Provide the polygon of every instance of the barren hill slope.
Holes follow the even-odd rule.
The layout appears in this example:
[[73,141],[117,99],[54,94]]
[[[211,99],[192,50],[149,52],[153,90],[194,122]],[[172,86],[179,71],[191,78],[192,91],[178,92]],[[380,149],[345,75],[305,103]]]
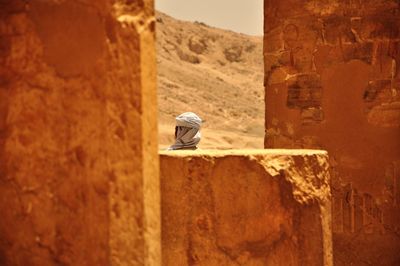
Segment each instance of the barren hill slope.
[[190,111],[195,112],[205,121],[202,130],[202,140],[199,148],[263,148],[264,120],[263,65],[262,54],[262,38],[250,36],[210,27],[202,23],[183,22],[158,12],[157,17],[157,56],[158,78],[159,130],[160,148],[164,148],[173,143],[174,122],[175,116],[183,112]]

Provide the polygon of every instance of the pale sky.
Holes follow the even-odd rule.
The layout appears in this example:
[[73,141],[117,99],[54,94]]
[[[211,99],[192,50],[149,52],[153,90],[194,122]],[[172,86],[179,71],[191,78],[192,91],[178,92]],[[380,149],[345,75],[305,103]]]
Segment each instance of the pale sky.
[[203,22],[211,26],[230,30],[251,35],[263,35],[263,0],[155,0],[156,9],[171,16],[182,20]]

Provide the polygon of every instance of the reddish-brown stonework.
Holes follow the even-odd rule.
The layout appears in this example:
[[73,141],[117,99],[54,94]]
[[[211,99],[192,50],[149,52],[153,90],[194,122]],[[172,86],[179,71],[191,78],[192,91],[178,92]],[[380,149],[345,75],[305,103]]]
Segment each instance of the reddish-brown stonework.
[[201,266],[227,266],[236,265],[251,266],[255,265],[264,266],[332,266],[331,196],[328,157],[326,151],[304,150],[239,150],[213,151],[201,150],[199,151],[172,151],[162,152],[160,158],[160,166],[162,209],[162,247],[163,265],[170,266],[196,265]]
[[331,159],[333,190],[334,257],[335,265],[400,265],[400,39],[400,1],[390,0],[353,1],[335,0],[312,1],[298,0],[265,0],[265,28],[264,45],[266,104],[266,127],[265,148],[322,148],[328,150]]
[[158,169],[156,113],[153,1],[70,0],[66,1],[44,0],[27,1],[19,0],[0,0],[0,265],[36,266],[59,265],[160,265]]

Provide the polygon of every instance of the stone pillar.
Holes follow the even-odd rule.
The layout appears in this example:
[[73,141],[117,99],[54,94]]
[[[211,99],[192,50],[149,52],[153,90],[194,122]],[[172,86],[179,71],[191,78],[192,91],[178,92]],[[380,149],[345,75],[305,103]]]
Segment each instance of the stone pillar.
[[0,4],[0,233],[0,265],[160,265],[159,197],[156,116],[156,105],[153,2],[149,0],[134,1],[82,0],[55,1],[49,0],[2,0]]
[[202,265],[206,266],[233,265],[332,265],[331,205],[330,179],[327,153],[323,151],[299,150],[252,150],[202,151],[184,151],[162,152],[160,156],[162,212],[162,235],[163,265]]
[[[392,0],[351,1],[335,0],[329,1],[265,0],[265,27],[264,46],[266,102],[266,125],[265,148],[315,148],[328,150],[332,167],[333,194],[344,198],[332,199],[336,202],[342,201],[344,208],[334,208],[335,212],[349,211],[351,213],[333,213],[335,233],[335,262],[339,265],[357,264],[364,260],[373,265],[395,265],[400,259],[398,251],[400,247],[400,210],[397,201],[400,157],[400,9],[398,1]],[[363,209],[363,200],[351,200],[355,191],[362,195],[371,195],[371,202],[379,216]],[[354,229],[346,228],[346,215],[350,217],[364,217],[368,221],[374,221],[364,229],[361,221]],[[374,228],[376,234],[364,235]],[[345,191],[348,186],[355,188],[350,191]],[[386,228],[385,235],[381,235],[382,228]]]

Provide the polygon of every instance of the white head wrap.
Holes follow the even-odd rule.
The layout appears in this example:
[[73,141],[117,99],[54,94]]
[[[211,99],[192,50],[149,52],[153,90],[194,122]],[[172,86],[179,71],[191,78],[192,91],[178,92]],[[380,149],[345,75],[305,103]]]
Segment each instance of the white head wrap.
[[197,115],[191,112],[186,112],[176,117],[176,122],[177,130],[176,139],[174,144],[168,148],[168,150],[191,149],[197,149],[197,144],[200,142],[201,136],[200,130],[202,121]]

